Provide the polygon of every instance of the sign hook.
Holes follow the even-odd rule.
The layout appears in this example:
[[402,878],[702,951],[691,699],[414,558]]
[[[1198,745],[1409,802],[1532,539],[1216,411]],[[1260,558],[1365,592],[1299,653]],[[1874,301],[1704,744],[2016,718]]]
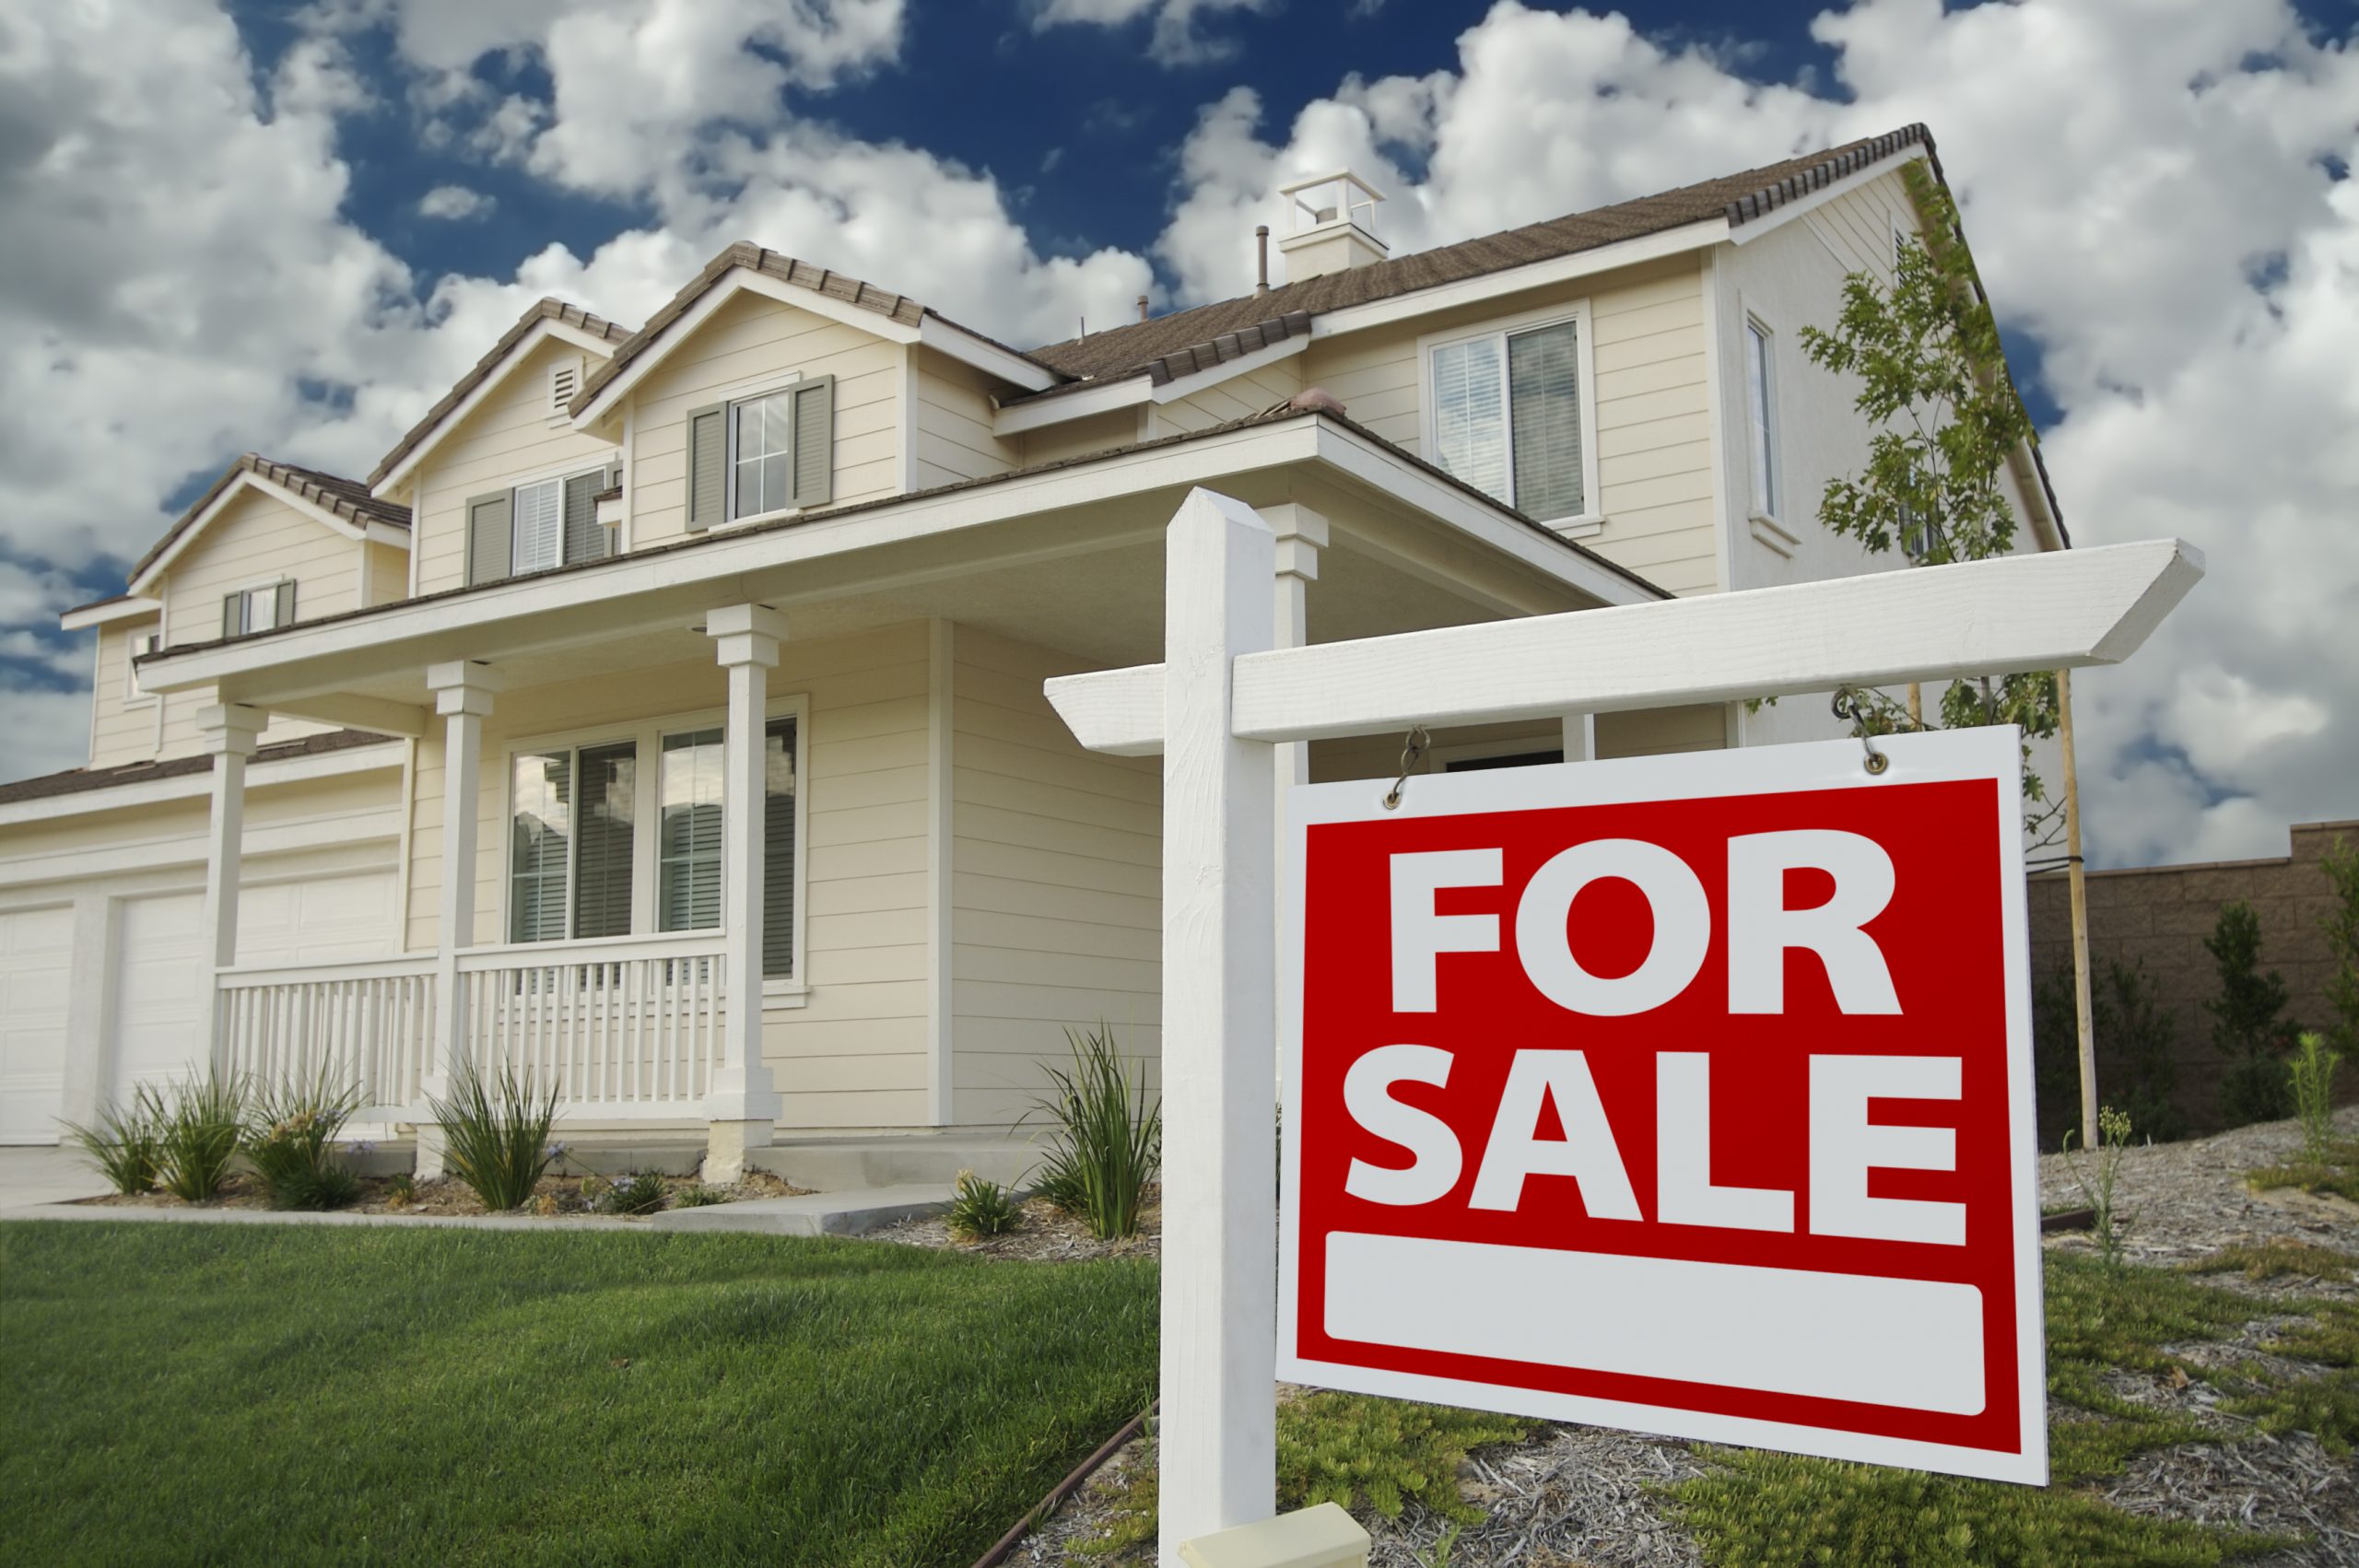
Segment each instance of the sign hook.
[[1414,772],[1428,747],[1429,736],[1423,725],[1413,725],[1405,739],[1404,748],[1400,760],[1400,773],[1381,800],[1386,810],[1397,809],[1402,798],[1406,778]]
[[1889,769],[1890,758],[1874,746],[1872,733],[1868,727],[1860,691],[1856,687],[1846,685],[1837,688],[1832,697],[1831,708],[1835,717],[1851,721],[1860,727],[1859,738],[1863,746],[1863,769],[1872,777],[1880,777]]

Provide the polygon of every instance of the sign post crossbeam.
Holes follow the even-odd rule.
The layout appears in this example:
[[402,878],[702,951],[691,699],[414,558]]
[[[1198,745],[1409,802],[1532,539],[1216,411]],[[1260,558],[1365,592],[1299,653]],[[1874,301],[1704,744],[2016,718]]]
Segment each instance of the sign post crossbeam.
[[1274,536],[1250,507],[1199,489],[1183,501],[1167,533],[1166,663],[1050,679],[1046,693],[1079,742],[1095,752],[1163,757],[1163,1212],[1159,1562],[1178,1568],[1181,1542],[1269,1517],[1274,1507],[1277,1238],[1272,1138],[1278,996],[1273,743],[1444,724],[1517,720],[2118,661],[2131,653],[2202,575],[2200,555],[2172,540],[1273,650]]
[[[1466,725],[1738,700],[2027,670],[2060,669],[2120,662],[2202,577],[2201,554],[2179,540],[2164,540],[1860,577],[1258,652],[1238,658],[1234,673],[1234,734],[1257,741],[1288,742],[1401,731],[1414,723]],[[1060,677],[1045,685],[1050,701],[1085,747],[1111,755],[1153,755],[1163,747],[1165,668],[1152,665]]]

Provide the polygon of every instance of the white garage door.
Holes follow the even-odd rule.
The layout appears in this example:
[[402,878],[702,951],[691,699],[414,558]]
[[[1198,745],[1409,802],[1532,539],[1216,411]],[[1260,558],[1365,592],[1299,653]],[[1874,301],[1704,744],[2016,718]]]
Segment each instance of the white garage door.
[[0,1144],[56,1141],[65,1075],[69,962],[73,920],[70,907],[0,914]]
[[[116,1044],[112,1082],[118,1097],[141,1082],[163,1085],[202,1068],[195,1060],[202,1024],[202,897],[190,894],[125,900],[122,907],[114,1007]],[[239,959],[241,965],[321,964],[384,956],[393,953],[394,878],[389,870],[248,888],[241,895]]]

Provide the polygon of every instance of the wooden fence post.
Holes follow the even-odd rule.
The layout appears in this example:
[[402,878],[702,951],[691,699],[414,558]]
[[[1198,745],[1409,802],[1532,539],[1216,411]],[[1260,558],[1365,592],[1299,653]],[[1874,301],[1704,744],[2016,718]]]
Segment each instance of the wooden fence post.
[[1273,746],[1232,735],[1231,690],[1236,658],[1273,646],[1275,536],[1250,507],[1202,489],[1191,492],[1172,520],[1167,540],[1162,944],[1163,1227],[1159,1452],[1159,1562],[1177,1566],[1183,1540],[1269,1517],[1274,1513],[1275,1263]]

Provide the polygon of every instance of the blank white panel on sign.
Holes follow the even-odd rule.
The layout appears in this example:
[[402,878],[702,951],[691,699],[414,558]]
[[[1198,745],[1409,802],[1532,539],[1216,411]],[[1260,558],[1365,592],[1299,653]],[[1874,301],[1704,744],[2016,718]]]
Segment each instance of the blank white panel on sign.
[[1339,1232],[1328,1237],[1324,1330],[1334,1338],[1405,1349],[1467,1353],[1469,1302],[1481,1302],[1480,1353],[1512,1361],[1965,1415],[1980,1412],[1987,1398],[1978,1348],[1983,1322],[1982,1293],[1966,1284]]

